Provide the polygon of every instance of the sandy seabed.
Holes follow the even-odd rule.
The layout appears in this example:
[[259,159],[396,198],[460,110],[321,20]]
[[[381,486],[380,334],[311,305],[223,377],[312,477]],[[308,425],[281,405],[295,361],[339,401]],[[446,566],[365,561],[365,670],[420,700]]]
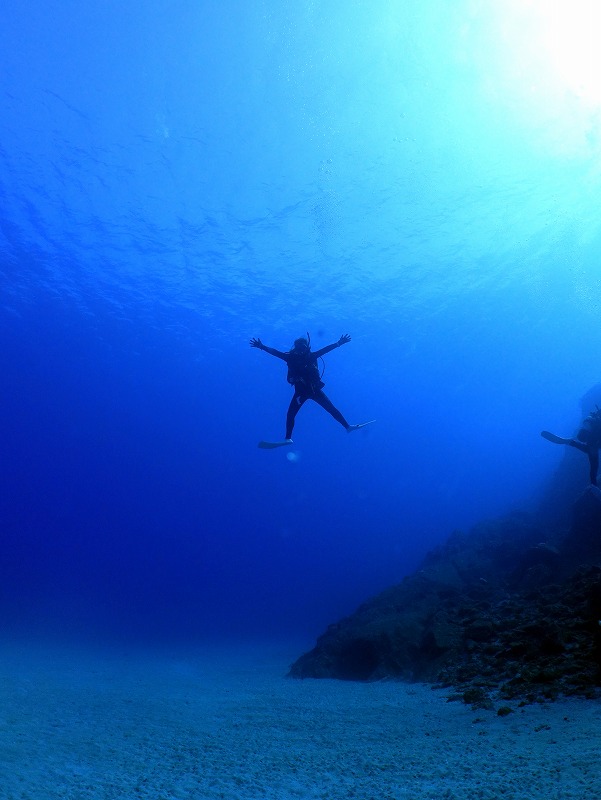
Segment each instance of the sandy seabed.
[[364,684],[284,678],[289,664],[307,646],[255,645],[199,648],[193,652],[110,652],[0,643],[0,800],[63,800],[147,798],[151,800],[284,800],[289,798],[375,800],[499,800],[591,800],[601,797],[601,702],[578,700],[517,708],[503,718],[494,711],[475,711],[461,703],[448,701],[446,691],[395,682]]

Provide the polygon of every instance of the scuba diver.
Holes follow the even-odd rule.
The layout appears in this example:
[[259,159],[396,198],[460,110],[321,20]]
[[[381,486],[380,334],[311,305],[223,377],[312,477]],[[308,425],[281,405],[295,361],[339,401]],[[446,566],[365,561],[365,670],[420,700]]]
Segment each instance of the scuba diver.
[[555,443],[568,445],[577,449],[584,453],[588,456],[590,468],[590,480],[592,485],[597,486],[597,476],[599,464],[599,450],[601,446],[601,409],[596,405],[596,410],[590,413],[583,422],[576,439],[564,438],[558,436],[547,431],[542,431],[541,436],[547,440]]
[[323,392],[324,383],[317,363],[319,358],[350,341],[351,337],[347,334],[342,335],[338,341],[313,352],[310,345],[310,336],[307,332],[307,337],[298,338],[290,351],[284,352],[265,346],[258,337],[250,339],[250,346],[264,351],[285,361],[288,367],[287,381],[294,386],[294,393],[287,412],[285,437],[284,441],[270,442],[263,441],[258,444],[260,448],[269,449],[293,444],[291,437],[297,413],[307,400],[313,400],[323,408],[349,432],[359,429],[374,421],[351,425]]

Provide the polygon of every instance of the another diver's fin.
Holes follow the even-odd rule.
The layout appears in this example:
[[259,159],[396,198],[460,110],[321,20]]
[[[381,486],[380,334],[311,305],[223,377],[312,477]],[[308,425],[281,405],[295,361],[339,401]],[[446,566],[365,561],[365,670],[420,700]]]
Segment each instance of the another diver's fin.
[[551,442],[559,444],[568,444],[571,440],[567,438],[563,438],[556,435],[547,431],[542,431],[541,436],[545,439]]
[[291,439],[287,439],[280,441],[260,441],[257,446],[262,449],[272,449],[292,445],[294,441]]
[[352,425],[348,425],[347,432],[351,432],[359,429],[371,424],[375,422],[376,421],[375,419],[366,422]]

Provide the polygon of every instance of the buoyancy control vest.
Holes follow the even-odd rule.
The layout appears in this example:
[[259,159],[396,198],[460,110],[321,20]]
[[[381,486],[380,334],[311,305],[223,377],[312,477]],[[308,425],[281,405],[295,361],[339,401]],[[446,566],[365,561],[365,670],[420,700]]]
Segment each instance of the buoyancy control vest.
[[288,370],[287,379],[290,384],[295,385],[300,384],[305,387],[308,391],[314,392],[322,388],[325,384],[322,382],[316,357],[311,351],[301,353],[290,352],[287,358]]

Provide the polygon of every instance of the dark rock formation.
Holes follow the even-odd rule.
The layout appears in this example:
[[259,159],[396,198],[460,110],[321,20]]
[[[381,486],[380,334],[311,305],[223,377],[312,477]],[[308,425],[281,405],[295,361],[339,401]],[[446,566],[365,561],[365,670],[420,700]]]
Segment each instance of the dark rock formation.
[[533,700],[568,695],[596,696],[601,686],[601,490],[591,485],[574,504],[573,523],[567,531],[548,532],[527,515],[516,515],[476,526],[469,534],[454,533],[444,545],[428,555],[417,572],[360,607],[353,615],[333,625],[319,638],[315,648],[294,663],[289,674],[295,677],[324,677],[365,681],[387,678],[426,681],[456,688],[466,701],[484,705],[490,692],[507,699]]

